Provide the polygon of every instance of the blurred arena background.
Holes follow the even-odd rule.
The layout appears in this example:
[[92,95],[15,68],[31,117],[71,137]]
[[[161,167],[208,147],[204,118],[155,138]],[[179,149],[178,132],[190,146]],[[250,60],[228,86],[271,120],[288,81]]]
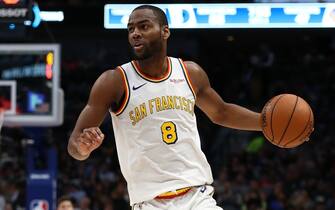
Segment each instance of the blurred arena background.
[[[332,110],[335,104],[335,5],[328,5],[331,9],[329,13],[330,24],[313,26],[319,21],[317,14],[325,14],[325,8],[314,14],[301,12],[310,10],[298,5],[302,3],[320,3],[321,7],[333,1],[310,0],[200,1],[109,1],[87,0],[49,0],[45,1],[15,0],[0,0],[0,65],[1,69],[0,96],[12,100],[11,92],[13,85],[7,80],[16,81],[18,106],[23,103],[25,107],[32,103],[33,108],[19,111],[11,122],[9,113],[5,114],[5,123],[1,131],[0,152],[0,210],[39,209],[55,209],[55,199],[65,195],[72,198],[77,210],[129,210],[126,185],[119,168],[110,120],[108,115],[101,127],[106,136],[103,144],[88,160],[81,162],[72,159],[67,152],[67,142],[76,119],[87,100],[91,85],[102,72],[128,61],[131,55],[127,41],[127,31],[123,29],[106,29],[104,23],[104,4],[157,3],[173,4],[182,3],[231,3],[245,3],[251,6],[257,3],[293,3],[303,9],[298,11],[302,20],[292,19],[293,26],[286,22],[288,27],[271,28],[271,24],[264,27],[251,28],[248,21],[234,28],[202,28],[172,29],[169,44],[169,55],[196,61],[206,70],[213,86],[226,101],[242,105],[259,112],[267,100],[280,93],[292,93],[301,96],[313,107],[315,118],[315,129],[310,141],[295,149],[288,150],[277,148],[264,139],[262,133],[238,131],[217,126],[210,122],[203,113],[197,110],[199,131],[202,139],[202,147],[212,167],[216,188],[215,199],[226,210],[335,210],[335,169],[334,128],[335,114]],[[11,52],[42,65],[42,73],[36,64],[19,75],[15,69],[23,67],[20,59],[10,64]],[[45,45],[45,49],[37,51],[30,47],[23,51],[8,51],[10,44],[29,44],[36,46]],[[266,24],[270,14],[256,10],[256,14],[262,14],[260,24]],[[11,14],[8,9],[22,9]],[[24,98],[20,93],[25,94],[30,91],[30,95]],[[53,12],[54,16],[47,16],[46,12]],[[3,108],[6,101],[0,98]],[[44,115],[51,117],[44,122]],[[38,204],[45,207],[35,208]],[[18,118],[27,115],[27,119]]]

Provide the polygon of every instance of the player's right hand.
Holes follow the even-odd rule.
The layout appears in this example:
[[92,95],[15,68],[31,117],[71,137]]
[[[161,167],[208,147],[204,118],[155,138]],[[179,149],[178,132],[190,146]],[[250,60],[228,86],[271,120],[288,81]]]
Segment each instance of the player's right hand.
[[100,127],[90,127],[92,128],[88,128],[84,129],[77,139],[77,150],[80,155],[84,156],[88,156],[90,153],[101,145],[104,138],[104,135],[99,128]]

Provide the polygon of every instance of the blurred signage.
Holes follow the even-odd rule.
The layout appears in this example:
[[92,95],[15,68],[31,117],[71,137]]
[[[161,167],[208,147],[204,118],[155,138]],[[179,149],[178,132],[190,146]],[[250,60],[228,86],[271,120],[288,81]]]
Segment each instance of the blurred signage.
[[9,5],[13,5],[18,3],[20,1],[18,0],[3,0],[4,4]]
[[[166,13],[170,28],[322,28],[335,27],[335,3],[261,3],[239,4],[234,4],[152,4],[159,7]],[[106,4],[104,10],[104,27],[107,29],[125,29],[128,21],[129,16],[132,10],[140,4]]]
[[22,23],[26,20],[31,19],[31,5],[29,0],[0,0],[0,22],[9,22],[13,23],[22,22]]
[[39,199],[34,199],[36,200],[32,200],[30,205],[30,209],[28,210],[49,210],[49,202],[47,200]]
[[[36,145],[27,147],[26,158],[26,169],[27,173],[26,188],[26,210],[56,210],[57,179],[57,154],[55,149],[50,149],[40,148]],[[43,167],[40,166],[43,165]]]
[[0,5],[24,5],[26,2],[26,0],[0,0]]

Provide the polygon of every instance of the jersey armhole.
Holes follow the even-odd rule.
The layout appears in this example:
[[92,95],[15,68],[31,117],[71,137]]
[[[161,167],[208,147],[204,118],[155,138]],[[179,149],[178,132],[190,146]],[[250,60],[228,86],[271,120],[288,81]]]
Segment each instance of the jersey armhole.
[[183,73],[187,81],[187,83],[194,97],[194,99],[196,99],[196,95],[193,86],[194,88],[194,86],[189,75],[189,73],[187,69],[185,64],[184,64],[183,60],[179,58],[180,59],[178,59],[183,71]]
[[130,94],[129,84],[128,81],[127,76],[124,69],[120,66],[118,66],[117,69],[119,69],[121,73],[122,77],[124,90],[125,92],[121,105],[116,111],[113,111],[113,113],[117,116],[121,114],[123,114],[122,113],[126,107],[128,103]]

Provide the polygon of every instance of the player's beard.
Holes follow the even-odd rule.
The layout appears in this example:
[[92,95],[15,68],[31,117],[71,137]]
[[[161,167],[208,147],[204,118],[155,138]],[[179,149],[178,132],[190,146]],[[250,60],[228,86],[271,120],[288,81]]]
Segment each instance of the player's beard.
[[143,50],[141,54],[137,53],[136,52],[132,46],[132,52],[136,60],[143,60],[147,59],[151,57],[162,50],[163,44],[161,40],[159,39],[158,39],[148,44],[143,46]]

